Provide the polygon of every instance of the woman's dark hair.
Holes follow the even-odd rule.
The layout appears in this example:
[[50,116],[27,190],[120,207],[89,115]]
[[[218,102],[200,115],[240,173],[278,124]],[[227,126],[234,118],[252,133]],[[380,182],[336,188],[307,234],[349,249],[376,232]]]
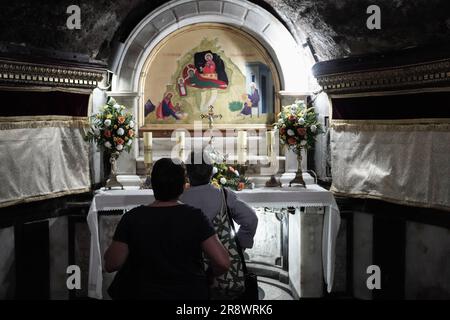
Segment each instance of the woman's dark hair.
[[154,193],[155,200],[164,201],[177,200],[184,190],[185,178],[185,170],[182,164],[175,164],[171,159],[167,158],[162,158],[154,163],[151,175],[151,182]]
[[190,154],[190,158],[186,162],[186,167],[187,175],[189,179],[190,186],[199,186],[204,185],[210,183],[212,175],[213,166],[211,165],[211,161],[207,155],[202,151],[195,151]]

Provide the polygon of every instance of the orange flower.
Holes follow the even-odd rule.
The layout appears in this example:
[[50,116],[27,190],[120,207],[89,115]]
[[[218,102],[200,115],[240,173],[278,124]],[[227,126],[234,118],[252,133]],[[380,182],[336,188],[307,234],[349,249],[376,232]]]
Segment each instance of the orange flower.
[[118,122],[119,124],[123,124],[125,121],[125,117],[121,116],[118,117]]
[[306,135],[306,131],[307,132],[305,128],[298,128],[297,131],[300,136],[302,136]]
[[295,138],[291,137],[288,139],[288,143],[291,145],[295,145],[297,142]]
[[131,137],[135,136],[134,135],[134,131],[133,130],[129,130],[128,132],[128,136]]
[[106,130],[104,133],[104,135],[106,138],[110,138],[112,134],[110,130]]
[[120,138],[116,138],[116,143],[119,144],[123,145],[124,144],[124,140]]
[[240,191],[244,189],[245,188],[245,184],[242,182],[240,182],[237,187],[237,190]]

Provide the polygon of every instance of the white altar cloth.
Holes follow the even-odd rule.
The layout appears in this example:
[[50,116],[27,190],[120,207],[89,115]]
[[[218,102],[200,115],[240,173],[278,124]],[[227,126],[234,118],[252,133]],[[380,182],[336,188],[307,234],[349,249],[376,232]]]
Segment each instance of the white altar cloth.
[[[340,225],[340,216],[338,207],[332,193],[324,189],[317,185],[308,185],[306,189],[294,187],[295,188],[261,188],[236,192],[239,199],[254,207],[286,208],[289,207],[326,207],[323,228],[322,251],[322,255],[324,278],[327,285],[327,291],[331,292],[333,284],[334,274],[335,250],[336,240]],[[125,210],[129,210],[137,206],[151,203],[154,199],[152,190],[116,190],[106,191],[98,190],[92,202],[87,218],[88,225],[91,233],[91,239],[89,273],[89,281],[88,296],[92,298],[102,299],[102,285],[103,281],[102,272],[102,259],[100,249],[98,226],[98,211]]]

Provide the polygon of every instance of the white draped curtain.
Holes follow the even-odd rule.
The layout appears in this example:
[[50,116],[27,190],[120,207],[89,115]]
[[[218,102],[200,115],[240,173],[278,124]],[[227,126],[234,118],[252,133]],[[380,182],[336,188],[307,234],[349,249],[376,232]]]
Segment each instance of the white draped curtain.
[[85,192],[89,190],[90,185],[88,144],[83,140],[85,129],[84,125],[75,120],[67,120],[65,121],[42,122],[36,121],[28,123],[9,123],[0,124],[0,150],[1,158],[0,175],[2,179],[2,186],[0,190],[0,207],[12,205],[27,201],[40,200],[75,193]]
[[333,190],[336,194],[347,196],[379,199],[401,204],[450,210],[450,124],[446,123],[425,124],[370,124],[366,122],[360,124],[334,123],[331,135]]

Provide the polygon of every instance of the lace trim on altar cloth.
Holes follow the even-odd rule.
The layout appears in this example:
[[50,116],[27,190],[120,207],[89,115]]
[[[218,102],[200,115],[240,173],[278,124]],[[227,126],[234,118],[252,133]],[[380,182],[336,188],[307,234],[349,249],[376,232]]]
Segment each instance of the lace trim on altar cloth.
[[[319,208],[324,207],[335,207],[331,204],[321,203],[309,203],[287,202],[281,203],[261,202],[256,203],[248,203],[251,207],[258,208],[267,208],[282,209],[293,208],[298,209],[304,207],[315,207]],[[120,215],[125,213],[141,205],[133,205],[131,206],[109,207],[96,208],[95,211],[99,214],[97,215],[107,216]]]
[[54,127],[58,128],[62,127],[73,128],[85,129],[89,128],[87,118],[75,117],[59,116],[43,117],[37,116],[35,117],[0,117],[0,130],[30,129],[49,128]]
[[97,211],[98,216],[111,216],[122,215],[128,211],[130,210],[118,209],[114,209],[112,210],[101,210]]
[[378,120],[334,120],[331,126],[334,130],[350,132],[368,131],[403,132],[426,132],[431,131],[442,132],[446,132],[450,131],[450,119],[422,119],[418,120],[384,120],[386,121]]

